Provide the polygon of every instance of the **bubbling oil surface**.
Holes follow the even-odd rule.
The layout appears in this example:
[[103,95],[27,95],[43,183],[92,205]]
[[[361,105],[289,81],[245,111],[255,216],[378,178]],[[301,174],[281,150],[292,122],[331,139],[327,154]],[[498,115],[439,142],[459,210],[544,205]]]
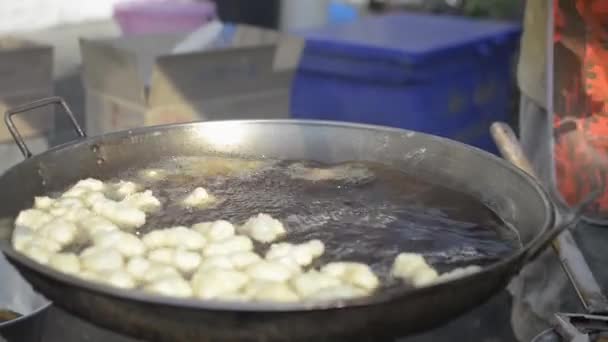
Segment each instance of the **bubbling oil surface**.
[[[329,165],[308,161],[266,161],[213,157],[178,157],[149,166],[165,174],[161,180],[145,181],[137,174],[142,170],[131,170],[116,178],[141,183],[162,201],[163,210],[148,217],[146,225],[139,230],[140,234],[151,230],[180,225],[189,226],[200,222],[224,219],[239,225],[248,218],[259,213],[267,213],[284,222],[288,233],[284,240],[295,243],[315,239],[321,239],[326,245],[326,253],[315,263],[319,265],[332,261],[355,261],[370,264],[376,273],[386,280],[395,256],[401,252],[422,253],[430,263],[441,271],[471,264],[486,265],[505,257],[521,246],[517,234],[492,211],[472,196],[415,178],[397,169],[374,163],[345,163],[338,165]],[[187,209],[180,205],[181,200],[196,187],[203,187],[220,200],[216,205],[203,209]],[[262,253],[268,246],[257,245],[256,249]]]

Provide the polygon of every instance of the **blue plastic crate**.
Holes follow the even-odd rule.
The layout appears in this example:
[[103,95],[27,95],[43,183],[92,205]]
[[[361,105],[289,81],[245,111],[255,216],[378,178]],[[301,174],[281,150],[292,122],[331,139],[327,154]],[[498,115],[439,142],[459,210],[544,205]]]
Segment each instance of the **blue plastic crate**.
[[496,151],[488,132],[491,121],[506,119],[511,98],[513,58],[518,44],[520,27],[514,24],[471,20],[462,18],[413,14],[398,14],[376,17],[367,17],[353,23],[333,26],[305,34],[307,41],[292,90],[291,111],[293,117],[366,123],[405,128],[439,135],[462,141],[490,151]]

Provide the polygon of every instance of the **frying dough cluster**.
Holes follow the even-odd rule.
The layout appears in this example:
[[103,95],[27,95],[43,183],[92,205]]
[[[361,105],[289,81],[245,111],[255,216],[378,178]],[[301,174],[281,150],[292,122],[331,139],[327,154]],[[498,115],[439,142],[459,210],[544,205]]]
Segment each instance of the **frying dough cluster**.
[[305,180],[313,182],[336,181],[340,181],[348,183],[359,183],[368,181],[374,178],[374,173],[365,166],[354,164],[352,163],[327,167],[309,167],[301,163],[296,163],[289,166],[287,173],[291,178]]
[[186,207],[193,208],[200,207],[204,207],[214,203],[218,200],[212,195],[207,192],[207,190],[201,187],[197,187],[189,194],[183,199],[182,204]]
[[[239,225],[223,220],[196,223],[190,227],[178,226],[153,230],[144,234],[138,231],[146,222],[147,215],[161,210],[161,202],[153,193],[130,181],[122,181],[110,184],[94,179],[85,179],[77,183],[57,198],[36,197],[33,208],[22,211],[16,219],[12,242],[15,249],[34,260],[67,274],[123,289],[137,289],[155,294],[180,298],[195,298],[206,300],[292,302],[309,301],[343,300],[370,295],[381,283],[369,266],[361,263],[341,261],[329,263],[317,269],[311,266],[326,251],[323,242],[317,239],[297,244],[279,241],[288,232],[280,221],[264,213],[257,214]],[[183,199],[182,205],[191,208],[201,208],[217,200],[203,188],[197,188]],[[160,170],[148,170],[144,174],[150,181],[164,177]],[[260,254],[256,252],[256,244],[260,244],[266,252]]]
[[430,265],[429,265],[421,254],[413,253],[400,253],[395,259],[392,269],[392,276],[400,279],[406,283],[417,288],[433,285],[442,282],[453,280],[473,274],[481,271],[481,267],[476,265],[472,265],[462,268],[457,268],[441,275]]
[[[157,229],[143,234],[138,229],[145,225],[147,215],[160,211],[162,203],[153,193],[130,181],[107,183],[90,178],[80,181],[57,198],[36,197],[32,208],[21,211],[16,219],[12,242],[15,249],[39,263],[73,276],[123,289],[137,289],[159,295],[207,300],[290,302],[307,301],[345,300],[370,295],[380,286],[380,281],[367,264],[345,261],[330,262],[318,268],[310,267],[325,253],[325,244],[318,239],[297,244],[280,241],[288,233],[281,221],[263,213],[253,216],[240,225],[223,220]],[[418,288],[470,275],[481,270],[479,266],[469,266],[440,274],[418,253],[401,253],[394,260],[391,275],[412,286]],[[218,200],[200,186],[183,198],[181,205],[191,209],[202,208]],[[150,180],[160,179],[165,176],[161,170],[148,170],[143,174]],[[265,252],[261,254],[256,253],[256,244],[262,244]]]

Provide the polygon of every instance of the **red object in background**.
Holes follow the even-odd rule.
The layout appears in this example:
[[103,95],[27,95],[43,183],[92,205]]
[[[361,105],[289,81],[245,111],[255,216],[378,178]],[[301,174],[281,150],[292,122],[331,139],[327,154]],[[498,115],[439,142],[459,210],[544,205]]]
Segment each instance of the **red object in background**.
[[[587,194],[598,187],[608,183],[608,0],[558,0],[554,9],[555,36],[554,63],[554,149],[556,185],[565,200],[570,204],[578,203]],[[589,215],[598,219],[608,219],[608,191],[604,192]]]
[[563,14],[559,6],[553,6],[554,24],[555,27],[554,32],[554,42],[557,42],[561,40],[561,31],[565,25],[565,19]]

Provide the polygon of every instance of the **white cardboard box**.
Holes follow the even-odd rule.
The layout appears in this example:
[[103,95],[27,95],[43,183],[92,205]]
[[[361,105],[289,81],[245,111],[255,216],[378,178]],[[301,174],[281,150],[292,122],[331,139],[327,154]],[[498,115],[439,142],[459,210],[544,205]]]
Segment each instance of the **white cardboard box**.
[[[12,107],[53,95],[52,65],[53,61],[53,47],[14,38],[6,37],[0,39],[0,113],[3,117],[5,112]],[[41,108],[30,112],[13,116],[15,124],[23,137],[33,137],[42,136],[54,128],[54,108]],[[0,125],[0,143],[12,142],[12,137],[3,122]]]
[[175,54],[172,49],[187,37],[187,33],[149,35],[96,40],[80,39],[83,62],[83,77],[86,93],[86,131],[91,135],[143,126],[205,120],[234,119],[289,118],[289,96],[292,82],[304,44],[301,38],[281,34],[275,31],[243,25],[224,24],[221,34],[208,46],[192,52]]

